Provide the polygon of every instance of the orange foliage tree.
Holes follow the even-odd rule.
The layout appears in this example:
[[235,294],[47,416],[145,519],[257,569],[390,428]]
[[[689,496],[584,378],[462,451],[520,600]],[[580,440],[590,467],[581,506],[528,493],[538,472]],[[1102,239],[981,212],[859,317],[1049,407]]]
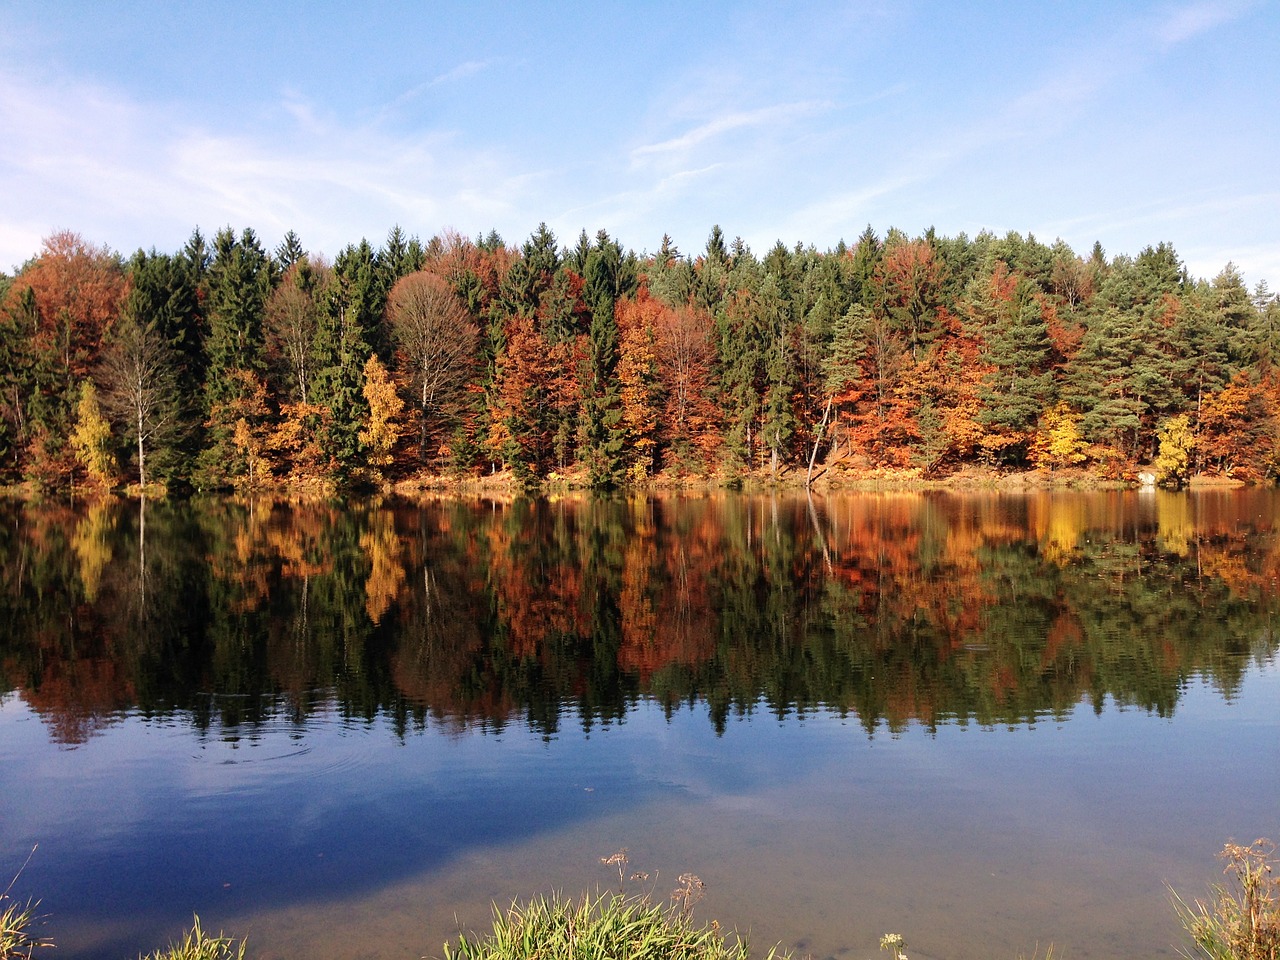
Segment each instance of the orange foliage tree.
[[905,335],[908,347],[914,358],[936,333],[937,308],[942,303],[942,286],[947,277],[947,269],[931,242],[916,239],[888,245],[874,275],[879,294],[878,301],[886,313],[893,318]]
[[1265,383],[1255,380],[1248,371],[1243,371],[1221,390],[1204,398],[1200,410],[1196,449],[1200,469],[1248,480],[1274,475],[1277,458],[1276,392]]
[[682,460],[700,452],[703,464],[709,463],[721,441],[709,393],[715,354],[711,317],[701,308],[688,304],[680,307],[663,309],[657,316],[657,354],[665,399],[664,422],[669,443],[674,454]]
[[616,316],[619,334],[619,352],[617,375],[619,381],[622,422],[626,438],[625,452],[628,462],[628,476],[634,480],[643,480],[656,470],[661,436],[662,386],[658,362],[658,318],[667,308],[641,288],[635,299],[625,298],[616,304]]
[[115,321],[127,288],[120,259],[106,248],[93,246],[75,233],[63,231],[47,237],[38,256],[17,276],[6,297],[5,312],[17,320],[28,342],[23,347],[30,374],[20,388],[27,396],[13,398],[18,407],[9,412],[18,425],[17,436],[24,441],[27,473],[44,486],[57,486],[69,479],[74,461],[65,447],[79,383],[87,378],[97,362],[104,336]]
[[28,287],[34,295],[39,318],[36,340],[40,350],[55,359],[64,386],[85,377],[95,362],[105,334],[116,318],[126,290],[125,275],[119,259],[108,248],[92,246],[76,233],[62,230],[46,239],[36,260],[17,278],[9,295],[16,300]]

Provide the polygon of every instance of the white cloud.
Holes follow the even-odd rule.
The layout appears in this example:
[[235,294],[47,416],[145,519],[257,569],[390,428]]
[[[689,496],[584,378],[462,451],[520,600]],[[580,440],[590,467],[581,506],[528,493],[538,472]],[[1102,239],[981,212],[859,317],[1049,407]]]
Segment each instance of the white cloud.
[[[1112,253],[1136,253],[1140,246],[1166,240],[1172,242],[1194,277],[1211,279],[1230,260],[1238,265],[1251,284],[1264,279],[1271,281],[1280,276],[1280,250],[1273,244],[1250,242],[1249,222],[1256,222],[1259,211],[1270,211],[1263,222],[1280,220],[1280,190],[1240,195],[1225,195],[1213,192],[1198,197],[1176,196],[1157,198],[1128,206],[1093,210],[1078,216],[1046,222],[1040,231],[1043,236],[1090,236],[1099,238]],[[1206,241],[1207,225],[1217,225],[1216,233],[1229,236],[1229,244]]]
[[1220,25],[1239,18],[1257,4],[1248,0],[1210,0],[1174,9],[1156,24],[1155,33],[1160,42],[1169,46],[1181,44]]
[[632,149],[631,156],[634,162],[649,156],[669,156],[686,154],[695,147],[734,131],[786,123],[797,118],[810,115],[828,106],[821,101],[805,101],[730,113],[710,120],[676,137],[656,143],[642,145]]
[[226,224],[254,226],[266,240],[295,228],[306,243],[334,248],[365,234],[376,240],[396,221],[412,231],[434,231],[447,221],[475,227],[508,215],[526,194],[530,181],[500,155],[462,145],[456,136],[438,130],[400,138],[372,126],[355,126],[321,113],[297,93],[288,95],[265,124],[252,119],[236,130],[209,129],[181,118],[168,105],[136,103],[107,89],[77,83],[41,84],[10,74],[0,76],[0,126],[24,135],[0,139],[0,181],[6,184],[5,230],[0,231],[0,263],[21,263],[39,248],[30,241],[63,226],[127,252],[138,245],[175,248],[197,223],[208,231]]
[[401,94],[383,108],[378,114],[379,120],[384,120],[406,105],[434,88],[470,78],[488,69],[493,65],[493,61],[487,60],[481,61],[471,60],[460,64],[453,68],[411,88]]

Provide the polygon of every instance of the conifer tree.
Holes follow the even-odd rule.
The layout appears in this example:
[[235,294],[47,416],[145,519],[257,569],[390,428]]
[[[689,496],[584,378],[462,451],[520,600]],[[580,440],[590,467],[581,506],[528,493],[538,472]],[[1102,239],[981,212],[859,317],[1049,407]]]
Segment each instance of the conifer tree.
[[1088,440],[1108,444],[1126,456],[1136,455],[1140,443],[1143,419],[1148,409],[1136,378],[1147,373],[1152,355],[1135,326],[1134,317],[1112,308],[1091,320],[1080,349],[1065,379],[1063,396],[1073,407],[1082,411],[1081,425]]
[[363,451],[359,435],[361,427],[368,415],[368,408],[363,393],[364,365],[372,350],[373,331],[383,315],[386,294],[372,248],[366,239],[358,245],[346,247],[336,258],[318,319],[315,355],[315,378],[311,394],[311,401],[326,408],[328,415],[321,441],[322,448],[331,459],[338,478],[349,478],[360,465]]
[[619,336],[614,307],[624,284],[622,252],[620,246],[601,229],[587,259],[585,275],[584,296],[592,316],[589,334],[588,372],[584,398],[584,437],[583,458],[588,468],[590,485],[597,488],[610,488],[620,482],[624,439],[618,382],[616,376]]
[[873,305],[876,293],[874,278],[883,255],[883,247],[873,228],[868,224],[855,242],[850,258],[850,295],[853,300],[859,301],[869,308]]
[[[203,398],[206,421],[205,445],[198,459],[196,474],[199,485],[217,487],[231,481],[227,466],[234,461],[235,423],[228,413],[245,400],[246,384],[257,382],[265,368],[263,328],[266,302],[272,288],[272,265],[252,230],[246,228],[238,239],[228,226],[216,234],[207,273],[207,298],[208,332],[205,342],[206,378]],[[197,270],[203,242],[196,233],[192,239],[192,268]]]
[[770,451],[771,473],[776,475],[780,460],[794,432],[796,423],[792,406],[792,397],[797,387],[790,309],[775,275],[771,272],[765,278],[752,304],[758,315],[755,325],[762,338],[764,392],[761,423],[762,439]]
[[302,245],[299,237],[291,228],[285,235],[281,242],[274,251],[274,258],[277,272],[282,275],[306,256],[306,252]]
[[208,307],[209,329],[204,351],[207,359],[206,409],[231,398],[236,392],[237,378],[229,376],[233,370],[249,370],[259,375],[265,368],[263,329],[266,302],[272,287],[272,266],[252,230],[246,228],[238,239],[229,228],[224,228],[215,235],[212,260],[208,269]]
[[1029,283],[1023,280],[1012,300],[1002,305],[995,322],[986,332],[987,359],[995,369],[989,374],[981,394],[985,409],[982,419],[985,424],[1024,434],[1033,428],[1041,413],[1050,405],[1055,387],[1049,365],[1052,347],[1040,300],[1033,294]]
[[[164,425],[153,433],[147,474],[171,482],[188,476],[203,441],[201,409],[206,399],[199,390],[205,379],[204,320],[201,306],[200,269],[182,253],[176,256],[138,251],[128,264],[130,290],[121,314],[122,325],[131,318],[137,329],[118,333],[103,360],[116,367],[110,382],[136,381],[132,373],[141,374],[135,385],[156,380],[157,413],[163,407]],[[126,377],[116,363],[127,354],[142,364]],[[109,405],[114,409],[116,389],[108,389]],[[130,416],[128,435],[133,435],[134,417]]]

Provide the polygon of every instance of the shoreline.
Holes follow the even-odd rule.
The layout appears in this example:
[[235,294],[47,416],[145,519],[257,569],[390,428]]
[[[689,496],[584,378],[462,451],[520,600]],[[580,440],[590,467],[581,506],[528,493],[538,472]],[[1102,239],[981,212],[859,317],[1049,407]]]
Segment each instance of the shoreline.
[[[1135,477],[1111,477],[1081,469],[1008,471],[970,466],[943,477],[926,477],[920,468],[851,468],[838,466],[816,472],[811,483],[805,484],[805,471],[799,467],[784,467],[775,475],[765,471],[736,474],[691,474],[666,472],[637,483],[621,484],[603,495],[654,495],[688,493],[797,493],[918,492],[937,491],[968,492],[983,491],[1013,493],[1038,491],[1175,490],[1141,482]],[[354,489],[329,482],[281,482],[220,490],[197,490],[172,495],[175,500],[193,496],[270,497],[283,500],[325,500],[354,493],[370,496],[393,496],[410,500],[420,498],[498,496],[502,498],[580,496],[594,495],[584,471],[554,472],[534,484],[521,482],[509,469],[476,476],[426,474]],[[104,498],[139,499],[141,493],[136,484],[109,490],[81,486],[57,496],[36,491],[27,483],[0,486],[0,497],[35,502],[89,500]],[[1192,476],[1182,491],[1224,490],[1269,486],[1219,475],[1199,474]],[[146,499],[163,500],[172,496],[159,486]]]

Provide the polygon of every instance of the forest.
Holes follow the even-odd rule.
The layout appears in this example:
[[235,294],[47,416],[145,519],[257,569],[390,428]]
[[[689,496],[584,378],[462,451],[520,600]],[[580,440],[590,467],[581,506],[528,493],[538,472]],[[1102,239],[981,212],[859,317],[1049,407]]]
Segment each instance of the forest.
[[424,243],[395,226],[379,249],[363,239],[330,258],[308,254],[293,231],[271,252],[251,229],[221,228],[209,242],[197,228],[181,251],[120,255],[68,231],[56,233],[12,276],[0,274],[0,483],[41,491],[390,487],[495,475],[534,489],[547,480],[600,489],[694,478],[726,482],[848,475],[942,478],[962,470],[1063,472],[1130,481],[1143,469],[1174,487],[1199,474],[1270,483],[1280,470],[1280,301],[1261,283],[1252,293],[1231,263],[1211,280],[1193,278],[1169,243],[1109,258],[1098,243],[1086,256],[1021,235],[863,234],[828,251],[779,242],[762,257],[715,226],[701,252],[685,255],[665,236],[656,254],[637,254],[602,230],[565,247],[544,224],[517,248],[493,232],[473,239],[448,231]]

